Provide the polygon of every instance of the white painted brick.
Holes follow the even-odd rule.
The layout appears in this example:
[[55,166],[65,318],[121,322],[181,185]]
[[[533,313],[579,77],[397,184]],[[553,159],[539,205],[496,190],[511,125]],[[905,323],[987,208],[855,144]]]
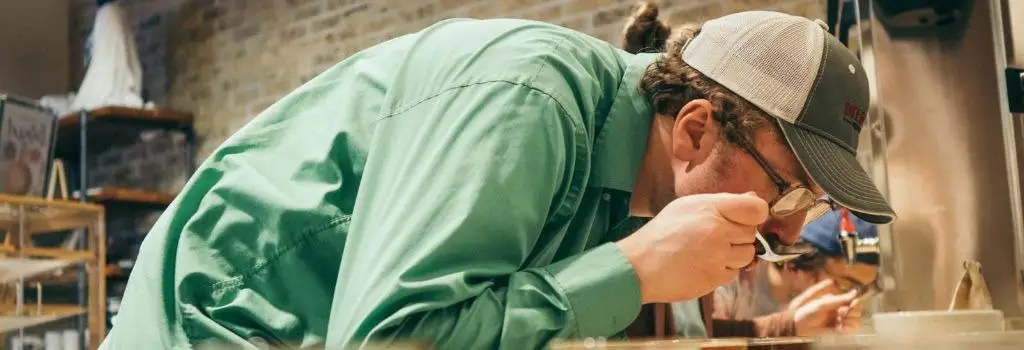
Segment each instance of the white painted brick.
[[[175,109],[196,113],[196,126],[202,140],[197,162],[203,159],[250,116],[257,114],[281,96],[344,57],[386,39],[418,30],[440,19],[456,17],[527,17],[550,21],[618,43],[624,16],[636,1],[622,0],[437,0],[433,2],[349,0],[297,0],[288,2],[277,0],[151,0],[121,2],[136,25],[140,55],[146,77],[144,84],[153,99]],[[663,18],[672,25],[705,19],[735,11],[768,8],[809,16],[824,17],[822,0],[661,0]],[[72,42],[78,51],[93,21],[95,10],[93,0],[73,0]],[[156,159],[175,159],[167,156],[125,150],[131,155]],[[98,173],[113,178],[120,168]],[[181,152],[180,147],[168,147],[165,152]],[[162,185],[181,181],[157,180]],[[181,177],[164,171],[162,176]],[[294,37],[285,36],[291,30]]]

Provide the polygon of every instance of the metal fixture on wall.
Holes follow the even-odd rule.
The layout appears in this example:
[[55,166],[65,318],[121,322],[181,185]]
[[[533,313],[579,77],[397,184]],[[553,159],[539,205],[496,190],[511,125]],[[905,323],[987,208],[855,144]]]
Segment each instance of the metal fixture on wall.
[[962,26],[967,22],[973,9],[971,0],[875,0],[872,7],[876,15],[876,19],[885,27],[889,36],[893,37],[916,36],[928,36],[938,32],[950,30],[955,31],[962,30]]
[[1010,113],[1024,113],[1024,68],[1008,67],[1005,70],[1005,87],[1007,91],[1007,105]]
[[[868,75],[870,94],[870,107],[867,113],[868,117],[860,135],[858,158],[869,174],[883,195],[889,198],[889,181],[886,152],[888,140],[886,129],[887,120],[884,116],[883,102],[878,92],[878,81],[875,64],[875,56],[871,26],[872,11],[868,10],[871,6],[871,0],[856,0],[854,3],[856,22],[850,35],[856,38],[852,46],[857,53]],[[893,258],[893,247],[891,225],[878,226],[878,247],[881,269],[877,283],[883,291],[894,290],[899,283],[892,272],[899,270],[900,261]],[[898,304],[890,293],[884,293],[874,300],[876,309],[887,310],[898,308]]]
[[[945,309],[961,274],[961,261],[968,259],[980,261],[996,307],[1010,317],[1021,317],[1022,309],[1018,304],[1020,269],[1024,260],[1020,167],[1024,148],[1021,116],[1009,115],[1003,81],[1004,77],[1002,15],[1008,2],[1022,7],[1021,1],[978,0],[970,1],[907,1],[858,0],[858,39],[861,59],[869,73],[872,105],[862,139],[861,160],[896,210],[900,219],[879,229],[883,279],[892,280],[878,305],[882,311]],[[878,18],[896,13],[947,13],[951,7],[961,15],[946,15],[943,20],[923,21],[919,28],[905,27],[906,21]],[[939,6],[933,11],[885,10],[876,6],[896,3]]]
[[1010,180],[1012,217],[1014,224],[1015,249],[1014,259],[1016,272],[1012,279],[1015,283],[1018,307],[1024,310],[1024,192],[1024,180],[1021,176],[1020,169],[1024,169],[1024,70],[1019,69],[1024,66],[1024,3],[1018,0],[992,0],[991,10],[995,66],[997,70],[997,81],[1001,90],[998,96],[1003,125],[1005,145]]

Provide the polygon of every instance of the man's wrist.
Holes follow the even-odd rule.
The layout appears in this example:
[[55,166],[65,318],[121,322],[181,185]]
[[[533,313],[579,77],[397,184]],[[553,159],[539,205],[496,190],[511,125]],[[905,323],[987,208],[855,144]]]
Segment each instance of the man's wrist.
[[795,312],[786,310],[780,313],[779,314],[780,321],[779,336],[799,336],[799,326],[796,320]]
[[789,311],[783,311],[763,316],[755,317],[753,321],[755,326],[757,337],[781,337],[794,336],[798,335],[797,326],[793,313]]
[[608,243],[547,266],[543,269],[553,278],[553,286],[562,291],[575,316],[579,336],[608,336],[624,329],[634,320],[640,311],[641,299],[639,284],[636,274],[627,259],[619,248]]
[[649,285],[648,276],[646,269],[647,265],[644,260],[644,255],[645,246],[637,243],[635,239],[631,239],[631,237],[627,237],[614,243],[627,259],[635,272],[639,283],[641,299],[641,304],[644,305],[651,303],[656,302],[648,289]]

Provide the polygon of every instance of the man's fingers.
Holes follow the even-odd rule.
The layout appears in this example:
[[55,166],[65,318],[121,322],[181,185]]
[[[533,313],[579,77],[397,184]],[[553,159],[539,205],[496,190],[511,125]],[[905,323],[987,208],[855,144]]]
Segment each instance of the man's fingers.
[[854,318],[844,318],[841,324],[841,330],[844,332],[852,332],[858,330],[861,326],[862,323],[860,317]]
[[858,314],[863,311],[864,305],[865,304],[861,301],[864,299],[856,298],[850,303],[850,312],[853,313],[858,313]]
[[834,280],[830,279],[827,279],[820,281],[802,292],[790,302],[795,305],[802,305],[811,300],[817,299],[821,296],[831,294],[836,294],[840,292],[839,288],[835,284]]
[[810,295],[818,296],[828,294],[839,294],[841,290],[835,280],[831,278],[827,278],[818,282],[808,289]]
[[731,245],[726,265],[728,268],[733,269],[740,270],[750,265],[755,256],[755,249],[753,244],[734,244]]
[[850,306],[841,307],[839,315],[840,323],[843,332],[847,332],[854,331],[860,328],[863,304],[859,303],[859,299],[855,299]]
[[740,226],[738,225],[724,231],[725,239],[730,243],[736,245],[754,244],[757,240],[755,237],[755,229],[751,226]]
[[843,316],[844,320],[850,319],[854,319],[859,320],[862,314],[863,310],[863,303],[860,302],[860,299],[854,299],[848,306],[844,307],[845,309],[839,314]]
[[837,295],[833,294],[824,296],[810,302],[816,304],[818,310],[822,311],[829,310],[836,310],[841,307],[845,306],[849,306],[850,303],[854,301],[857,295],[856,290],[850,290],[852,291]]
[[741,225],[750,226],[756,226],[765,222],[768,217],[769,212],[767,202],[762,199],[751,192],[744,194],[721,193],[708,195],[708,199],[712,201],[714,207],[721,217],[727,220]]

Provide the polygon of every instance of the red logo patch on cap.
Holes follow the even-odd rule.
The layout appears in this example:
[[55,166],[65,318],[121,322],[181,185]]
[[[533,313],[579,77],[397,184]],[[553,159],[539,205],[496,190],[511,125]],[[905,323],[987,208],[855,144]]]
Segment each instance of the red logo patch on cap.
[[862,126],[864,121],[866,118],[866,112],[862,109],[848,102],[847,102],[844,107],[843,113],[846,118],[847,119],[855,123],[858,127]]

